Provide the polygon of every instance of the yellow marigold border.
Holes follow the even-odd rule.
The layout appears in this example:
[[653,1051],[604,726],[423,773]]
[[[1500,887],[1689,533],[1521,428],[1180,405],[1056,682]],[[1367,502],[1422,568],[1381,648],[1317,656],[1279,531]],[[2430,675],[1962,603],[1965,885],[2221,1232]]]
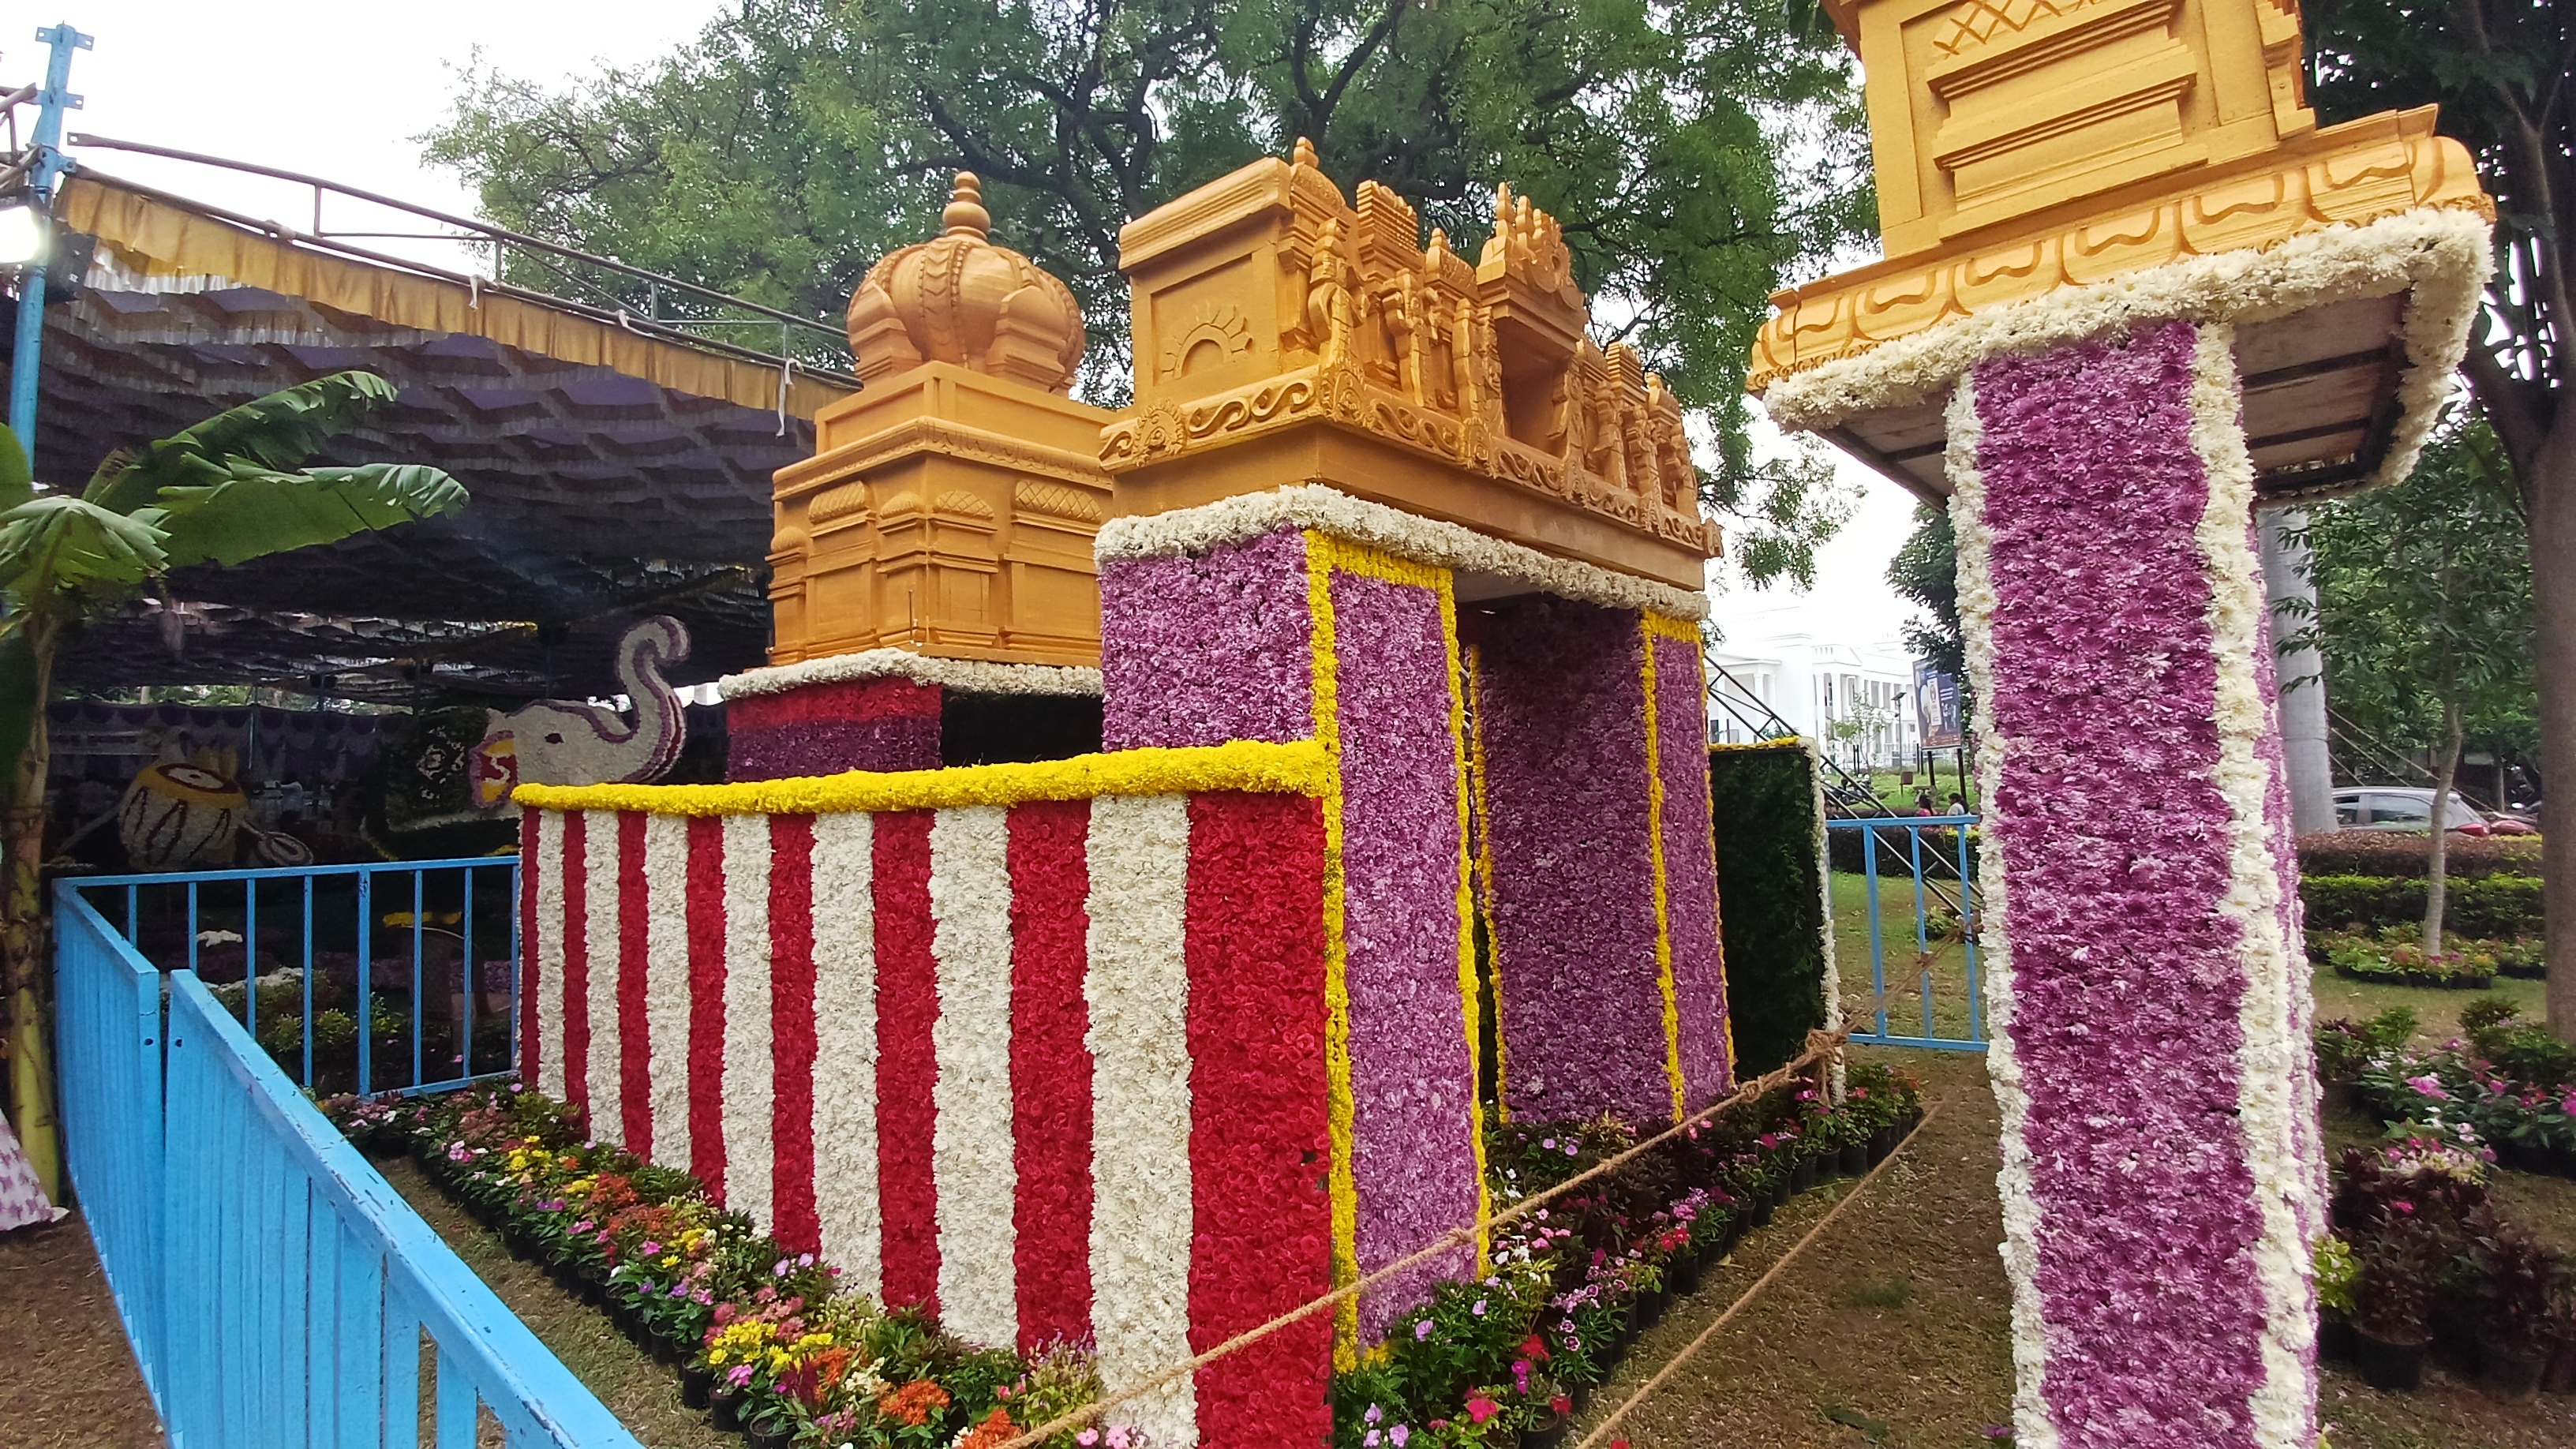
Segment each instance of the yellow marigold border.
[[521,807],[556,811],[604,810],[680,816],[779,815],[898,811],[1097,798],[1217,792],[1326,795],[1335,781],[1324,745],[1312,740],[1283,743],[1239,741],[1217,746],[1136,749],[1080,755],[1061,760],[899,772],[864,772],[716,785],[521,785],[511,796]]
[[[1508,1039],[1503,1027],[1503,983],[1499,963],[1501,951],[1498,921],[1494,908],[1494,873],[1488,762],[1483,713],[1480,708],[1474,719],[1470,740],[1471,758],[1470,782],[1474,793],[1474,817],[1484,825],[1475,835],[1477,880],[1482,881],[1489,956],[1488,973],[1495,1009],[1492,1027],[1497,1061],[1495,1106],[1498,1121],[1507,1125],[1511,1120],[1508,1107]],[[1481,690],[1482,669],[1480,651],[1470,646],[1465,652],[1466,689],[1472,693]]]
[[1657,972],[1666,1048],[1666,1068],[1673,1120],[1680,1121],[1686,1114],[1686,1085],[1680,1050],[1680,1015],[1671,941],[1667,863],[1664,847],[1665,792],[1661,777],[1655,641],[1659,633],[1653,613],[1643,613],[1640,620],[1641,676],[1643,695],[1644,751],[1648,790],[1648,820]]

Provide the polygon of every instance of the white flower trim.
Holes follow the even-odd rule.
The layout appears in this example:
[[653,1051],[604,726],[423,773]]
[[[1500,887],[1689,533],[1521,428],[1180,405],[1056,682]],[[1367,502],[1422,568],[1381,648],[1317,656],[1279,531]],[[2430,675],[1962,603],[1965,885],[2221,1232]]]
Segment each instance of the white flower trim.
[[[1824,782],[1824,762],[1817,740],[1803,735],[1796,738],[1807,759],[1815,822],[1815,846],[1822,906],[1820,930],[1823,966],[1824,1030],[1838,1033],[1845,1022],[1833,920],[1832,875]],[[1839,1103],[1847,1097],[1847,1065],[1843,1051],[1835,1051],[1831,1071],[1831,1098]]]
[[1011,890],[1006,809],[992,805],[937,810],[930,829],[928,890],[938,1010],[932,1025],[935,1123],[931,1148],[938,1254],[937,1286],[943,1325],[971,1343],[1016,1348],[1016,1175],[1011,1072]]
[[[2036,1278],[2039,1217],[2035,1196],[2034,1163],[2027,1139],[2029,1102],[2012,1044],[2013,1002],[2007,885],[1999,850],[1981,851],[1978,868],[1983,905],[1980,939],[1983,946],[1990,1078],[2001,1116],[2001,1166],[1998,1176],[2004,1234],[2001,1252],[2012,1297],[2011,1349],[2015,1368],[2014,1442],[2023,1449],[2059,1449],[2060,1437],[2047,1409],[2043,1386],[2047,1355],[2043,1300]],[[1975,409],[1973,379],[1962,374],[1948,404],[1945,468],[1954,491],[1950,510],[1957,547],[1957,601],[1970,680],[1978,700],[1995,699],[1993,629],[1997,598],[1992,571],[1993,535],[1984,522],[1985,486],[1977,460],[1983,425]],[[1976,763],[1981,799],[1997,799],[2006,741],[1991,717],[1977,733]]]
[[618,894],[620,837],[618,813],[603,810],[584,812],[587,987],[589,1042],[584,1078],[588,1092],[589,1134],[594,1141],[622,1141],[622,1050],[617,1002],[621,963]]
[[535,941],[528,945],[534,952],[537,1056],[536,1090],[559,1101],[565,1097],[567,1038],[564,1019],[565,983],[566,870],[577,867],[567,859],[563,815],[550,811],[540,814],[536,829]]
[[[1104,797],[1094,802],[1088,839],[1087,1046],[1095,1061],[1092,1175],[1095,1202],[1088,1247],[1093,1291],[1092,1324],[1102,1385],[1113,1394],[1192,1356],[1188,1290],[1194,1223],[1184,927],[1189,836],[1186,796]],[[1135,1403],[1131,1422],[1146,1431],[1155,1449],[1193,1449],[1199,1440],[1194,1382],[1184,1379]]]
[[1943,321],[1931,328],[1779,380],[1762,395],[1767,413],[1783,428],[1808,431],[1830,428],[1859,413],[1924,405],[1987,357],[2035,353],[2156,320],[2175,319],[2242,326],[2338,301],[2407,293],[2400,329],[2408,362],[2396,392],[2401,414],[2382,463],[2363,487],[2396,482],[2408,477],[2468,341],[2491,264],[2491,224],[2471,210],[2425,206],[2357,226],[2337,226],[2295,237],[2267,250],[2240,250],[2199,256]]
[[728,674],[718,681],[719,695],[726,700],[779,694],[817,685],[886,677],[898,677],[964,694],[1099,697],[1103,694],[1102,676],[1098,668],[1004,663],[931,657],[898,648],[881,648]]
[[773,850],[769,815],[730,815],[721,818],[725,942],[722,996],[724,1015],[721,1087],[726,1207],[749,1216],[760,1231],[769,1232],[774,1222],[773,1160],[774,1042],[772,1007],[772,938],[769,903]]
[[1311,529],[1434,567],[1513,580],[1554,596],[1620,609],[1639,609],[1693,621],[1709,616],[1708,596],[1588,564],[1558,558],[1450,523],[1425,518],[1316,484],[1303,484],[1149,516],[1120,518],[1104,524],[1095,540],[1095,558],[1101,563],[1205,552],[1218,546],[1240,543],[1284,527]]
[[823,1259],[843,1267],[844,1286],[874,1299],[882,1299],[882,1222],[878,1182],[878,1045],[873,886],[873,814],[844,812],[815,816],[811,883],[816,1041],[812,1086],[812,1133],[815,1199]]
[[2230,886],[2218,908],[2242,933],[2238,1117],[2261,1226],[2253,1256],[2266,1311],[2259,1349],[2265,1374],[2249,1405],[2261,1449],[2311,1449],[2317,1433],[2312,1361],[2315,1315],[2309,1181],[2292,1082],[2296,1073],[2311,1070],[2307,1038],[2293,1033],[2293,993],[2307,988],[2295,973],[2280,921],[2280,875],[2265,802],[2273,774],[2258,749],[2274,722],[2256,670],[2266,601],[2248,531],[2253,516],[2254,472],[2243,429],[2233,327],[2206,323],[2196,331],[2190,438],[2208,477],[2208,498],[2196,533],[2211,586],[2211,645],[2216,665],[2217,785],[2230,810]]
[[690,994],[687,929],[688,821],[682,816],[647,816],[644,828],[647,917],[646,1008],[652,1137],[649,1144],[627,1144],[628,1148],[661,1163],[684,1168],[693,1161],[689,1117],[689,1040]]

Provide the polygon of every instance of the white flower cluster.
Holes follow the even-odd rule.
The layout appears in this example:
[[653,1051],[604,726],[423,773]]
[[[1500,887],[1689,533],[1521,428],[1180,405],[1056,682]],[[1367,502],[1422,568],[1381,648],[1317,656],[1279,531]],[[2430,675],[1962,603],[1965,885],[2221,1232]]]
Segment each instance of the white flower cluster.
[[565,879],[564,816],[548,810],[539,816],[535,833],[535,903],[534,940],[523,947],[532,954],[535,968],[534,1010],[536,1014],[537,1059],[535,1089],[559,1101],[565,1097],[566,1074],[564,1020],[566,894]]
[[721,1091],[726,1207],[746,1213],[764,1233],[773,1227],[774,1040],[771,983],[770,883],[773,849],[768,815],[731,815],[721,819],[725,948],[723,1055]]
[[[1088,850],[1087,1047],[1095,1060],[1092,1170],[1095,1194],[1089,1248],[1098,1367],[1105,1387],[1114,1392],[1190,1357],[1188,1275],[1194,1227],[1185,927],[1189,825],[1186,796],[1104,797],[1095,803]],[[1185,1448],[1198,1440],[1195,1386],[1187,1378],[1136,1403],[1134,1419],[1157,1443]]]
[[935,1124],[931,1149],[939,1250],[938,1289],[944,1324],[970,1342],[1010,1348],[1018,1339],[1015,1251],[1016,1174],[1011,1063],[1012,890],[1008,867],[1007,810],[997,806],[975,806],[937,811],[931,827],[928,888],[938,1008],[933,1024]]
[[592,1140],[623,1144],[621,1025],[617,1003],[620,968],[620,932],[618,883],[619,817],[614,811],[585,811],[585,862],[566,862],[566,872],[576,868],[585,870],[585,889],[589,1043],[586,1077]]
[[1094,543],[1099,563],[1182,554],[1200,554],[1219,546],[1243,542],[1283,527],[1311,529],[1434,567],[1507,579],[1555,596],[1620,609],[1640,609],[1694,622],[1709,615],[1708,596],[1582,563],[1558,558],[1450,523],[1424,518],[1315,483],[1222,499],[1205,505],[1149,516],[1114,519],[1103,525]]
[[732,699],[778,694],[816,685],[882,677],[899,677],[965,694],[1099,697],[1103,691],[1101,671],[1089,667],[999,663],[930,657],[898,648],[879,648],[746,671],[721,678],[718,687],[721,698]]
[[882,1292],[882,1223],[878,1185],[877,1070],[878,1044],[873,883],[873,814],[842,812],[815,816],[811,891],[815,1010],[819,1050],[813,1073],[812,1132],[815,1196],[823,1257],[843,1268],[845,1286],[874,1298]]
[[2311,1273],[2315,1240],[2324,1230],[2309,1169],[2322,1155],[2314,1133],[2316,1103],[2293,1084],[2313,1080],[2308,1036],[2299,1028],[2294,1000],[2308,989],[2282,928],[2280,866],[2266,805],[2273,774],[2259,747],[2278,728],[2256,672],[2266,599],[2250,534],[2254,500],[2254,468],[2246,446],[2233,327],[2212,323],[2196,330],[2190,437],[2208,478],[2208,496],[2196,534],[2211,586],[2211,647],[2216,665],[2217,781],[2228,811],[2230,887],[2219,909],[2239,926],[2241,975],[2238,1120],[2262,1229],[2253,1255],[2267,1310],[2260,1348],[2265,1377],[2251,1404],[2260,1449],[2309,1449],[2316,1437],[2313,1369],[2315,1298]]
[[2339,226],[2297,236],[2273,248],[2208,254],[1967,315],[1779,380],[1762,396],[1767,413],[1783,428],[1810,431],[1830,428],[1859,413],[1929,403],[1979,361],[2006,354],[2032,354],[2159,319],[2244,325],[2346,300],[2407,294],[2401,330],[2407,361],[2397,392],[2401,416],[2382,462],[2365,487],[2407,478],[2463,352],[2490,267],[2490,224],[2474,211],[2421,207],[2358,226]]
[[644,835],[647,902],[646,969],[647,1078],[651,1093],[652,1142],[626,1146],[660,1163],[683,1167],[693,1163],[689,1110],[690,1092],[688,1057],[691,995],[686,900],[688,865],[688,820],[681,816],[646,816]]

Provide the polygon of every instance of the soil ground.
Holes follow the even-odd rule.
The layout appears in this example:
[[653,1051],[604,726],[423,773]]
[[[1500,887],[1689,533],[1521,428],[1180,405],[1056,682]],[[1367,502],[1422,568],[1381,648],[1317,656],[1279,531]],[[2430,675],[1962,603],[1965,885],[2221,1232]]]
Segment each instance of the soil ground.
[[0,1443],[15,1449],[160,1449],[165,1440],[85,1226],[77,1215],[47,1228],[24,1228],[0,1235]]

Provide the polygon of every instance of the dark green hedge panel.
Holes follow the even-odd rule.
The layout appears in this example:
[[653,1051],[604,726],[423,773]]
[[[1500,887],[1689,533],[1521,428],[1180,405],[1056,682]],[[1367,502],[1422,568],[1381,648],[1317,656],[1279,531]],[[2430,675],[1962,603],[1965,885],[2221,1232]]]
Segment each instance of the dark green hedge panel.
[[1710,751],[1714,832],[1727,988],[1738,1078],[1749,1078],[1787,1063],[1803,1049],[1806,1033],[1825,1024],[1822,870],[1818,839],[1822,826],[1813,776],[1814,762],[1804,747],[1792,741],[1773,745],[1716,747]]

